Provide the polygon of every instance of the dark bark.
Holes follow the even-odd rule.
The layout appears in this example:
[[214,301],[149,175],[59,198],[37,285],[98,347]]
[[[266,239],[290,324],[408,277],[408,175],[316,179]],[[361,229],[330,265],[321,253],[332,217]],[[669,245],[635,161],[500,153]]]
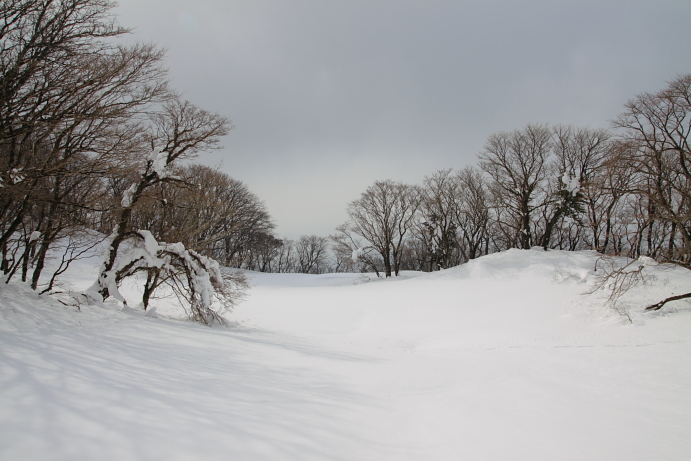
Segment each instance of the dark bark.
[[685,294],[669,297],[659,302],[654,304],[647,307],[646,306],[646,310],[651,310],[656,311],[661,309],[668,302],[691,298],[691,292]]

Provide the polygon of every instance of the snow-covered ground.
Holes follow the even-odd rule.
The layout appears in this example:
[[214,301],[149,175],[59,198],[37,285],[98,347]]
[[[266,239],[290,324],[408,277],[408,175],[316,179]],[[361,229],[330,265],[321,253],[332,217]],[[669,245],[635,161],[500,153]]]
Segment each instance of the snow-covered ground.
[[[658,313],[644,313],[641,307],[691,287],[689,272],[658,269],[649,284],[631,291],[619,307],[633,318],[633,323],[604,305],[602,295],[583,295],[593,285],[595,254],[512,250],[434,274],[407,273],[394,280],[377,280],[358,274],[305,275],[248,273],[253,286],[248,299],[228,315],[231,327],[207,327],[161,316],[174,316],[166,299],[157,300],[160,316],[154,319],[132,310],[122,311],[114,301],[103,307],[82,306],[81,311],[38,296],[19,284],[0,285],[0,459],[5,460],[620,460],[691,460],[691,302],[671,303]],[[91,284],[95,271],[83,264],[71,274],[75,288]]]

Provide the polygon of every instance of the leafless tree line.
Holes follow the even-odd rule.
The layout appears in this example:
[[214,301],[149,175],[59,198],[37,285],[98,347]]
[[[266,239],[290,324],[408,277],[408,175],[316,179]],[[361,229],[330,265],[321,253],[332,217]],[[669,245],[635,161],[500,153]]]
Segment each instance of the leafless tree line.
[[[566,126],[530,125],[518,130],[493,134],[487,140],[476,165],[466,167],[459,171],[441,170],[425,178],[421,185],[410,185],[389,180],[377,181],[347,207],[348,221],[337,228],[335,234],[321,243],[330,245],[331,253],[327,263],[319,266],[325,271],[348,272],[372,271],[387,277],[399,274],[401,270],[431,271],[454,266],[483,255],[512,248],[528,249],[535,246],[547,249],[579,250],[590,249],[605,255],[627,256],[634,259],[645,256],[690,268],[691,250],[689,243],[690,216],[688,139],[690,119],[689,91],[691,76],[679,76],[662,92],[640,95],[629,101],[610,129]],[[273,251],[258,269],[279,272],[309,272],[296,263],[297,251],[296,242],[277,240],[272,241]]]
[[528,249],[536,245],[545,249],[595,250],[603,254],[637,258],[645,256],[691,269],[691,156],[689,145],[691,126],[691,74],[676,77],[662,92],[640,94],[628,102],[609,130],[565,126],[529,125],[521,129],[493,134],[486,141],[477,166],[469,166],[459,171],[441,170],[425,178],[423,185],[407,185],[390,181],[377,181],[347,207],[349,220],[338,228],[332,239],[337,261],[350,261],[339,266],[345,270],[371,270],[389,276],[405,269],[430,271],[457,265],[482,255],[511,248]]

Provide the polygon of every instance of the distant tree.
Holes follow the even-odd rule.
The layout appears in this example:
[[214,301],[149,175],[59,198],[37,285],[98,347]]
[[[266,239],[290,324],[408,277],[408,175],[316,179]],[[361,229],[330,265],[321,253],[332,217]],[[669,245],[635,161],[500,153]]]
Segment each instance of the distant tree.
[[280,246],[277,248],[277,252],[272,266],[273,272],[282,273],[290,273],[295,272],[297,263],[296,261],[295,242],[289,239],[283,239]]
[[354,273],[361,272],[362,268],[356,259],[353,258],[353,251],[360,247],[359,246],[349,244],[345,235],[341,233],[342,234],[334,234],[329,237],[332,244],[332,250],[334,261],[334,266],[333,271],[337,273]]
[[172,170],[179,181],[161,182],[151,188],[139,202],[133,213],[133,222],[138,228],[149,229],[157,239],[184,243],[187,247],[217,260],[227,266],[257,270],[269,270],[271,256],[279,242],[272,232],[275,226],[263,202],[241,182],[214,168],[202,165],[191,164]]
[[457,172],[456,176],[459,205],[455,210],[455,220],[457,224],[458,244],[461,254],[461,261],[467,261],[489,253],[491,248],[490,244],[494,231],[490,210],[490,193],[486,178],[481,173],[478,169],[472,166],[468,166]]
[[539,242],[533,228],[536,218],[536,210],[545,205],[545,192],[548,177],[552,173],[548,161],[552,146],[551,131],[546,126],[536,125],[527,125],[524,129],[494,134],[489,137],[480,156],[480,167],[491,177],[495,203],[504,211],[500,215],[501,225],[505,230],[511,246],[528,249]]
[[580,218],[585,211],[585,199],[581,183],[589,180],[607,148],[606,142],[607,132],[559,126],[552,129],[542,125],[527,125],[524,129],[511,132],[501,132],[490,136],[480,157],[480,167],[489,175],[493,213],[505,242],[499,246],[527,249],[538,244],[546,249],[555,246],[575,249],[582,237]]
[[297,262],[296,272],[317,274],[322,273],[328,270],[328,253],[329,241],[327,238],[314,235],[302,235],[295,243],[296,262]]
[[572,130],[559,140],[558,147],[566,144],[566,148],[557,148],[557,156],[563,169],[579,179],[584,209],[584,220],[588,229],[587,246],[601,253],[617,253],[617,227],[621,225],[621,217],[629,182],[634,175],[624,160],[622,144],[615,141],[611,132],[603,130],[580,129],[576,131]]
[[[555,246],[572,250],[579,249],[580,241],[584,238],[581,217],[586,211],[586,205],[590,205],[591,216],[594,216],[594,195],[599,195],[596,186],[595,176],[602,167],[608,153],[612,146],[610,142],[611,134],[605,130],[596,130],[588,128],[575,128],[571,126],[557,126],[552,129],[553,167],[553,174],[549,179],[548,203],[542,210],[545,225],[540,244],[546,249],[551,247],[552,240],[556,233],[558,241]],[[558,227],[561,222],[562,228]]]
[[253,250],[257,264],[257,270],[261,272],[278,272],[275,267],[281,248],[285,242],[268,233],[261,233],[256,240],[256,243]]
[[424,260],[423,267],[429,265],[429,270],[437,270],[459,264],[459,244],[457,236],[458,220],[461,198],[458,190],[459,186],[457,177],[453,175],[451,169],[437,171],[431,176],[425,177],[420,192],[421,199],[419,208],[420,218],[415,230],[419,243],[417,247],[418,258]]
[[[656,93],[643,93],[628,101],[623,112],[613,123],[615,127],[623,131],[623,142],[628,146],[623,157],[634,174],[634,180],[628,184],[628,192],[642,199],[647,218],[647,253],[659,261],[691,269],[691,74],[685,74],[671,81],[665,89]],[[691,292],[667,298],[647,308],[657,310],[670,301],[691,297]],[[653,244],[653,238],[665,240],[666,245]],[[654,221],[658,223],[657,230],[653,228]],[[638,241],[644,241],[642,232]]]
[[[415,218],[420,202],[419,191],[417,187],[388,180],[386,181],[377,181],[364,192],[361,197],[348,205],[347,211],[350,221],[338,231],[353,242],[352,234],[359,236],[367,242],[367,247],[377,252],[383,261],[384,272],[386,277],[399,274],[406,238],[413,226]],[[373,259],[369,258],[369,264],[376,267]]]
[[342,268],[341,272],[359,272],[374,271],[379,278],[380,273],[384,271],[384,265],[382,257],[378,251],[359,235],[352,230],[351,223],[347,222],[336,228],[337,233],[330,237],[333,243],[332,248],[339,266]]
[[664,223],[667,246],[661,253],[655,255],[658,259],[674,263],[691,269],[691,148],[689,144],[691,129],[691,73],[674,79],[665,90],[652,94],[643,92],[625,104],[625,110],[614,122],[615,127],[623,130],[624,139],[631,148],[626,150],[626,159],[637,179],[629,185],[629,192],[644,197],[649,204],[650,218]]

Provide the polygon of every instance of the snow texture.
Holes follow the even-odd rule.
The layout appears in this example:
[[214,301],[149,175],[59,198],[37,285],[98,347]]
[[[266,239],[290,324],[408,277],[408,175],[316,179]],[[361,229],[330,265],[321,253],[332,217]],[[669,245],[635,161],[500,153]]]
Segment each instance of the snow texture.
[[134,183],[123,193],[123,197],[121,201],[121,206],[125,208],[126,208],[132,205],[132,200],[133,196],[136,191],[137,187],[137,183]]
[[160,179],[164,179],[168,178],[173,179],[180,179],[177,175],[172,175],[170,169],[168,168],[169,162],[168,156],[168,152],[164,151],[160,149],[154,148],[149,156],[149,160],[152,162],[151,165],[157,174]]
[[641,256],[637,259],[642,265],[647,266],[657,266],[659,263],[654,259],[650,257],[646,256]]
[[168,173],[167,169],[168,155],[166,152],[160,152],[156,157],[153,162],[153,166],[158,175],[162,179],[166,177]]
[[564,190],[568,191],[571,195],[575,195],[581,190],[581,186],[579,180],[576,176],[573,176],[567,172],[564,172],[563,177],[562,175],[561,180],[564,186]]
[[[462,266],[429,274],[405,272],[399,277],[358,284],[365,274],[250,274],[251,298],[236,307],[228,329],[172,319],[184,317],[172,298],[155,299],[156,318],[147,317],[140,308],[122,308],[109,299],[99,307],[83,304],[80,311],[33,292],[20,283],[0,284],[0,460],[298,460],[460,460],[609,461],[688,460],[691,447],[691,303],[679,300],[656,312],[644,312],[644,306],[668,296],[688,291],[691,281],[689,271],[645,265],[651,276],[647,285],[633,289],[618,304],[633,318],[633,323],[603,305],[603,294],[585,295],[595,281],[596,252],[513,250],[477,259]],[[79,260],[68,280],[75,290],[83,289],[94,268]],[[135,299],[134,285],[124,284],[121,292]],[[153,242],[145,240],[141,248],[152,254]]]
[[[20,183],[25,179],[25,175],[22,173],[22,169],[13,168],[13,169],[9,171],[9,175],[10,185],[15,185]],[[2,179],[0,177],[0,187],[4,187],[4,184]]]
[[357,262],[360,257],[366,254],[366,247],[363,247],[353,250],[351,257],[353,261]]

